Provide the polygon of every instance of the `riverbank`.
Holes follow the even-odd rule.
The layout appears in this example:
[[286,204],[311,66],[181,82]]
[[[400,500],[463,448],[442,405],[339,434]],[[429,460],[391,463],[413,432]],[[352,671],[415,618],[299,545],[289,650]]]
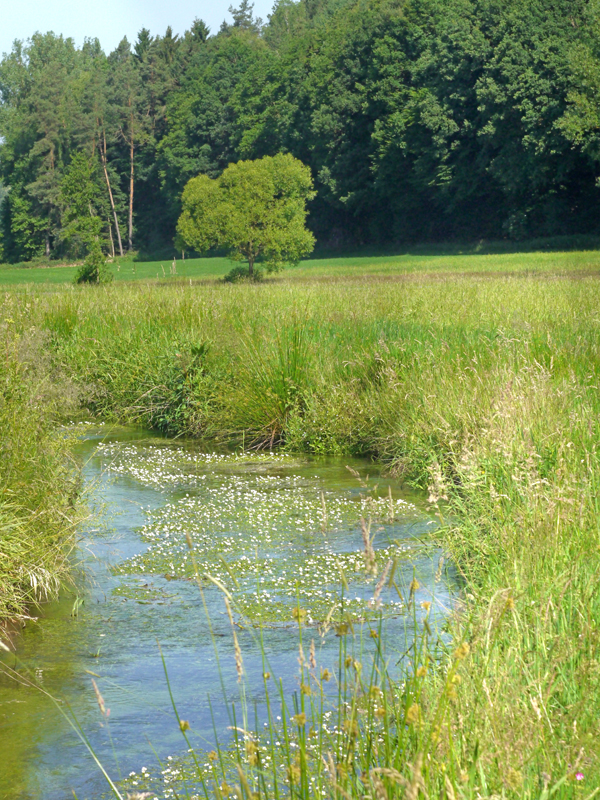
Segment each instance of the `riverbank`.
[[[394,474],[428,493],[444,524],[439,532],[468,584],[463,615],[452,623],[461,658],[460,682],[447,686],[448,671],[433,672],[423,691],[412,735],[387,766],[412,781],[417,762],[430,796],[450,796],[446,776],[456,797],[523,797],[589,797],[600,782],[596,743],[600,716],[600,667],[598,659],[600,604],[596,587],[600,558],[597,498],[600,469],[598,454],[600,284],[594,270],[584,275],[578,269],[529,273],[527,255],[516,274],[493,274],[483,262],[472,274],[427,274],[396,282],[338,276],[335,282],[283,279],[265,286],[118,286],[4,297],[4,312],[21,330],[34,326],[49,335],[48,352],[75,384],[87,412],[103,419],[140,423],[167,433],[300,452],[365,455],[385,463]],[[357,782],[375,764],[363,762],[340,771],[340,790],[355,793]],[[394,797],[402,785],[388,776],[385,790]]]
[[41,332],[14,329],[16,325],[7,312],[0,327],[0,526],[0,626],[17,625],[35,612],[35,604],[57,595],[61,583],[70,577],[69,554],[75,542],[75,526],[80,516],[76,510],[78,482],[77,473],[70,461],[70,443],[67,434],[56,434],[57,421],[68,407],[75,408],[75,392],[64,375],[60,375],[46,349],[47,339]]

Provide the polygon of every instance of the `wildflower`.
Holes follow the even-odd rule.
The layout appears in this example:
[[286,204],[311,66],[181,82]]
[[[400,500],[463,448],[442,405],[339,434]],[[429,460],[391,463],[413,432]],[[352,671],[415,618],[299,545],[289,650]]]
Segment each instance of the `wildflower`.
[[427,672],[427,667],[423,665],[422,665],[417,669],[416,673],[417,677],[421,678],[426,676]]
[[505,605],[506,610],[514,610],[515,606],[514,600],[513,597],[508,597],[506,601],[506,607]]
[[377,639],[378,637],[378,632],[374,630],[371,630],[370,633],[370,637],[374,639]]
[[306,715],[303,711],[302,713],[297,714],[292,717],[292,721],[299,727],[305,726],[306,722]]
[[431,607],[431,602],[429,601],[423,601],[420,605],[428,613]]
[[180,723],[179,723],[181,731],[184,732],[190,729],[190,725],[188,721],[186,720],[180,720]]
[[305,695],[311,695],[312,691],[310,685],[305,684],[301,684],[301,693]]
[[322,669],[321,674],[321,680],[328,682],[332,676],[332,674],[329,670],[325,668],[326,669]]
[[584,774],[580,772],[577,772],[575,775],[575,779],[578,781],[582,781],[584,778]]
[[208,757],[209,761],[213,762],[217,760],[218,758],[218,754],[213,750],[208,752]]
[[224,781],[221,784],[220,789],[221,793],[225,795],[229,795],[230,794],[232,790],[230,786]]
[[264,680],[266,680],[270,679],[271,675],[270,672],[267,672],[263,673],[263,675]]
[[406,724],[410,725],[416,723],[419,719],[420,713],[419,704],[415,703],[410,706],[406,713],[405,720]]

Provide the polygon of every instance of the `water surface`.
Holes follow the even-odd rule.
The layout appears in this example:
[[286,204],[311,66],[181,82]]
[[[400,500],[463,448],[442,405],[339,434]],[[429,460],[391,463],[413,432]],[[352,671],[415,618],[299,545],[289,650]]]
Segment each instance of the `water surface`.
[[[79,448],[86,484],[97,507],[93,526],[82,531],[77,595],[65,592],[59,601],[40,608],[38,621],[27,625],[17,640],[17,657],[7,656],[4,663],[33,673],[43,690],[67,702],[101,761],[115,780],[156,764],[156,758],[179,757],[185,750],[169,699],[159,645],[165,658],[180,716],[190,721],[192,742],[202,750],[215,744],[211,709],[219,738],[227,739],[229,704],[239,696],[231,626],[219,584],[231,592],[234,620],[243,655],[248,695],[262,714],[263,664],[257,641],[261,632],[271,673],[283,678],[286,693],[297,691],[298,627],[293,614],[297,605],[306,612],[305,641],[315,639],[319,665],[334,670],[340,646],[335,627],[343,618],[353,621],[358,646],[370,647],[364,633],[383,624],[388,651],[400,670],[403,654],[413,635],[413,614],[407,614],[408,586],[417,574],[417,617],[421,601],[432,601],[431,623],[442,625],[453,596],[455,578],[442,559],[441,551],[427,544],[435,524],[421,497],[406,493],[394,480],[378,475],[374,466],[357,460],[245,454],[201,453],[194,444],[169,441],[140,430],[98,431],[90,428]],[[0,798],[36,800],[97,799],[106,792],[106,783],[83,746],[49,698],[37,690],[0,675]],[[377,604],[372,603],[378,577],[366,575],[360,518],[370,519],[377,574],[394,562],[394,586],[385,585]],[[111,713],[109,730],[98,709],[91,672]],[[341,572],[350,586],[340,600]],[[198,578],[211,622],[209,627]]]

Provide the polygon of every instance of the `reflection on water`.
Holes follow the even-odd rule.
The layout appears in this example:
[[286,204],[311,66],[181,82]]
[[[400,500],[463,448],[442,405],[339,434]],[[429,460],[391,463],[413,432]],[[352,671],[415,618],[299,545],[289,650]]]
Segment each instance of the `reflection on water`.
[[[226,738],[229,721],[219,670],[228,702],[237,699],[238,689],[229,622],[220,589],[203,575],[207,573],[230,589],[240,612],[238,633],[248,677],[247,691],[259,710],[263,696],[262,659],[251,624],[262,625],[265,651],[273,674],[283,677],[285,691],[297,689],[297,627],[291,618],[298,600],[312,623],[320,665],[334,667],[339,649],[333,623],[343,615],[357,621],[383,615],[387,647],[401,656],[412,635],[412,619],[402,603],[414,574],[420,579],[417,600],[435,601],[431,621],[442,623],[451,599],[454,576],[441,566],[441,552],[424,544],[433,526],[420,497],[406,495],[389,478],[378,478],[372,464],[347,459],[201,454],[191,445],[169,442],[142,432],[121,430],[115,434],[88,434],[80,446],[85,478],[97,501],[102,501],[101,526],[84,532],[80,551],[86,576],[78,588],[80,599],[69,593],[41,610],[38,623],[27,625],[18,641],[18,662],[33,671],[44,690],[68,703],[111,776],[116,779],[155,763],[154,749],[160,758],[182,753],[181,737],[171,709],[158,644],[162,647],[180,714],[190,723],[193,743],[202,748],[212,748],[214,737],[211,709],[219,736]],[[0,676],[0,797],[15,800],[64,800],[75,791],[79,800],[100,798],[107,787],[92,760],[62,716],[43,693]],[[370,517],[377,570],[392,562],[396,587],[385,585],[377,609],[372,602],[376,578],[366,576],[360,516]],[[217,646],[220,669],[198,586],[195,582],[186,534],[192,537]],[[110,712],[111,746],[90,681],[94,675]],[[340,569],[351,586],[340,611]],[[317,627],[329,618],[328,633]],[[11,654],[4,661],[13,667],[17,662]]]

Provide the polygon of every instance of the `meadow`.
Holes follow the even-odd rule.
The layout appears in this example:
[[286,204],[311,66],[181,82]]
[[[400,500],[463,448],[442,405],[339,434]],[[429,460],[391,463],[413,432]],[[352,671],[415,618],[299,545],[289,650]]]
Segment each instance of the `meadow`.
[[[415,245],[400,252],[366,248],[346,254],[321,252],[286,270],[284,276],[268,276],[267,280],[347,280],[365,275],[399,277],[404,275],[460,273],[519,273],[542,272],[594,273],[600,266],[598,242],[592,237],[557,237],[556,241],[549,239],[530,242],[528,246],[531,252],[524,253],[525,246],[504,242],[455,245]],[[154,255],[134,254],[108,261],[115,282],[178,283],[214,282],[227,274],[236,263],[225,257],[181,258],[179,254],[165,253],[163,259]],[[43,264],[32,262],[17,265],[0,264],[0,286],[49,288],[71,283],[77,271],[76,263],[47,261]],[[583,249],[575,249],[580,240]]]
[[[600,254],[594,251],[571,252],[414,254],[315,259],[257,285],[225,285],[215,279],[229,268],[228,261],[185,261],[186,274],[157,276],[154,262],[122,268],[108,287],[70,286],[69,268],[36,271],[3,269],[2,317],[9,356],[2,368],[6,388],[11,368],[30,372],[44,360],[44,379],[58,396],[66,392],[84,416],[119,422],[134,422],[170,434],[247,448],[371,457],[413,487],[426,491],[441,524],[436,534],[460,570],[466,587],[450,623],[454,642],[441,658],[428,656],[426,627],[404,685],[391,687],[383,670],[374,678],[354,669],[339,709],[344,745],[327,764],[317,758],[300,732],[298,756],[291,746],[280,794],[309,797],[308,773],[318,772],[321,790],[330,797],[591,798],[600,791],[597,739],[600,734],[600,602],[597,589],[600,560],[599,488]],[[239,797],[261,794],[259,741],[238,750]],[[28,400],[25,406],[54,419],[56,403]],[[216,776],[206,792],[222,796]],[[36,342],[20,355],[14,343]],[[10,290],[14,275],[28,276]]]

